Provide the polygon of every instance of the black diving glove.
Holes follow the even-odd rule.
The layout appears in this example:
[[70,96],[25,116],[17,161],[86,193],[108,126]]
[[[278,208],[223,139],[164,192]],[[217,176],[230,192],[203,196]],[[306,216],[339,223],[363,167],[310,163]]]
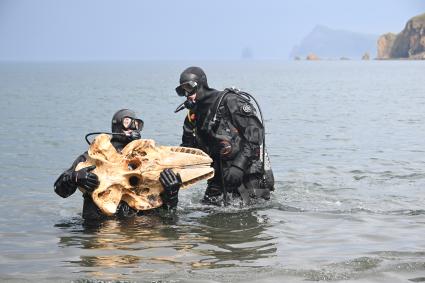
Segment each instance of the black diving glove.
[[71,179],[76,185],[81,187],[91,193],[92,192],[99,186],[99,181],[98,176],[94,173],[90,172],[96,168],[96,166],[94,165],[88,167],[80,169],[80,170],[72,172]]
[[168,209],[171,209],[177,207],[178,199],[178,193],[180,188],[182,184],[182,182],[181,178],[179,174],[176,175],[171,169],[165,169],[160,173],[160,177],[159,179],[164,189],[165,190],[161,193],[161,197],[163,201],[164,206]]
[[238,167],[234,166],[231,166],[227,171],[225,174],[224,179],[226,183],[226,184],[237,187],[237,186],[241,185],[243,178],[244,173],[243,170]]

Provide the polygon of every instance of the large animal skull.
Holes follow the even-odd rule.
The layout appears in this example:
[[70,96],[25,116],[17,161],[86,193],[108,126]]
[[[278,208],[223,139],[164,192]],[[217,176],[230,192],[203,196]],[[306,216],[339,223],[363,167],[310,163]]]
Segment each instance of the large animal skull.
[[[165,168],[171,168],[176,174],[180,174],[183,183],[182,187],[186,187],[201,180],[208,179],[214,176],[214,170],[210,165],[213,161],[207,154],[200,150],[191,148],[167,146],[156,146],[154,140],[146,139],[136,140],[129,143],[119,154],[111,144],[109,135],[102,134],[96,137],[88,151],[88,160],[77,165],[76,170],[93,165],[97,166],[92,172],[99,176],[100,185],[91,195],[93,200],[103,213],[107,215],[113,215],[116,211],[119,203],[122,199],[131,207],[137,210],[146,210],[162,206],[162,201],[159,195],[164,190],[158,178],[160,174]],[[79,189],[84,192],[83,188]]]

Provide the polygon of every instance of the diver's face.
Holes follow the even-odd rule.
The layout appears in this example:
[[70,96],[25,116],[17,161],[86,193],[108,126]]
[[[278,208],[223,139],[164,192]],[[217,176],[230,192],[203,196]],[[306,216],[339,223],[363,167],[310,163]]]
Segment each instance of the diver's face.
[[122,125],[123,131],[127,136],[130,136],[131,135],[133,131],[140,131],[142,127],[143,123],[143,121],[139,119],[134,119],[130,117],[124,117],[122,121]]
[[132,121],[132,119],[128,117],[125,117],[123,120],[122,125],[123,123],[123,128],[125,129],[129,129]]
[[197,101],[196,100],[197,93],[195,93],[189,96],[187,96],[187,100],[189,100],[193,102]]
[[182,83],[175,89],[178,95],[183,97],[189,98],[189,97],[194,95],[198,90],[199,87],[197,82],[195,81],[187,81],[183,83]]

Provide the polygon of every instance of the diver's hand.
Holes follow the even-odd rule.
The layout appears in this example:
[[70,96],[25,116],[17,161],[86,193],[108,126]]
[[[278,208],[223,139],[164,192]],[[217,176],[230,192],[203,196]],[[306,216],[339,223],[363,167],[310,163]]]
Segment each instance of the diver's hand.
[[232,186],[237,186],[241,185],[243,178],[244,173],[243,170],[238,167],[234,166],[231,166],[227,171],[225,174],[224,179],[226,183]]
[[176,175],[171,169],[165,169],[160,173],[160,177],[159,179],[164,189],[165,190],[161,193],[161,197],[163,201],[163,202],[167,209],[175,208],[177,206],[178,200],[178,193],[180,188],[182,184],[182,182],[181,178],[179,174]]
[[71,178],[74,183],[78,186],[79,186],[83,188],[89,192],[93,192],[99,185],[99,180],[97,174],[90,172],[96,168],[95,164],[91,166],[72,172]]
[[136,140],[141,139],[141,135],[139,131],[132,131],[130,135],[130,139],[133,141]]

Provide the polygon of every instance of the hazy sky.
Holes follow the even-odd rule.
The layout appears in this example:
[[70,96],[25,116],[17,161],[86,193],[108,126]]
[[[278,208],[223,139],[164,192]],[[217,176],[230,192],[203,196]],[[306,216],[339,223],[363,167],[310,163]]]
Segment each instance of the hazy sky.
[[275,0],[214,0],[209,1],[193,0],[155,0],[148,1],[112,0],[0,0],[0,60],[91,60],[114,59],[240,59],[243,48],[250,48],[255,58],[274,58],[287,59],[291,49],[318,24],[326,25],[331,28],[374,34],[401,31],[409,18],[425,11],[425,0],[299,0],[295,1]]

